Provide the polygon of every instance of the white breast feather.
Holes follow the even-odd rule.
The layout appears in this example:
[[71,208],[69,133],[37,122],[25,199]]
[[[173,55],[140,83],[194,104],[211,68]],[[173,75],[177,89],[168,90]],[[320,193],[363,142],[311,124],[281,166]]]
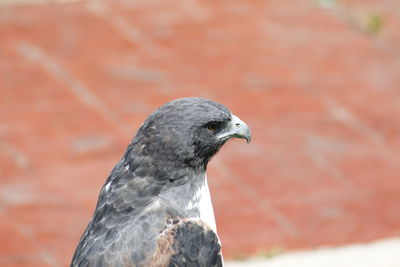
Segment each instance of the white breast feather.
[[209,189],[208,185],[207,176],[205,176],[205,182],[198,192],[199,200],[198,205],[200,217],[200,219],[207,223],[215,232],[217,232],[216,225],[212,203]]
[[[199,209],[200,219],[208,224],[213,230],[217,236],[219,243],[220,244],[222,243],[221,242],[217,233],[216,223],[211,199],[210,193],[208,185],[208,180],[206,174],[205,176],[205,182],[204,184],[199,191]],[[222,250],[221,253],[222,262],[223,264],[223,259]]]

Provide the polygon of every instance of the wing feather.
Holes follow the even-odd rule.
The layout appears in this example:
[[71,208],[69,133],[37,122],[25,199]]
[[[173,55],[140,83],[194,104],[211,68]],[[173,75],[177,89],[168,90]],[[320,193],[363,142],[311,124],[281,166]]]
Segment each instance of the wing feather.
[[156,245],[158,235],[165,227],[165,222],[164,217],[168,216],[166,210],[150,210],[146,208],[156,201],[156,196],[163,186],[162,182],[153,182],[151,177],[141,177],[131,172],[130,168],[125,168],[123,159],[121,160],[112,171],[101,191],[93,217],[83,235],[76,250],[71,265],[73,266],[141,266],[147,262],[151,257]]
[[217,235],[210,227],[200,220],[194,219],[187,219],[177,221],[161,233],[160,238],[158,239],[156,252],[150,262],[150,266],[196,266],[203,267],[222,266],[222,262],[221,247]]

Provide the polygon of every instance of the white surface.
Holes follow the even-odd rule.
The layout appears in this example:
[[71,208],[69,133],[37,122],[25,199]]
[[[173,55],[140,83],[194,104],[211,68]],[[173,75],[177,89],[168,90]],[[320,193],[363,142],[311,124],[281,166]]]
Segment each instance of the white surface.
[[299,267],[400,267],[400,238],[393,238],[366,244],[360,244],[334,248],[323,248],[311,251],[307,251],[293,252],[276,256],[270,259],[266,258],[257,258],[246,261],[238,262],[226,262],[224,267]]

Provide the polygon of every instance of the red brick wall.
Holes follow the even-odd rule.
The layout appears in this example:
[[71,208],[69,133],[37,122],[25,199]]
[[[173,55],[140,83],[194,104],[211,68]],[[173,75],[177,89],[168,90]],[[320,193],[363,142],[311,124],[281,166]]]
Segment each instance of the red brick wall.
[[367,241],[400,234],[400,138],[400,45],[398,1],[283,1],[279,0],[265,1],[131,1],[79,1],[71,3],[0,7],[0,266],[64,266],[68,264],[79,238],[93,211],[99,189],[143,119],[154,109],[166,101],[183,96],[204,96],[222,102],[249,124],[253,133],[252,145],[237,141],[230,141],[210,164],[209,175],[220,235],[227,258],[268,251],[279,246],[285,250]]

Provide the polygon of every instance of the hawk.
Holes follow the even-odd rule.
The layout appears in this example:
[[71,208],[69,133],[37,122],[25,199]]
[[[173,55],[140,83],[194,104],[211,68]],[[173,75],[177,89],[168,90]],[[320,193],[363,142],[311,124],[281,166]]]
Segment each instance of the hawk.
[[249,127],[222,104],[203,98],[181,98],[167,103],[152,113],[141,126],[121,159],[112,171],[101,190],[94,214],[82,236],[73,257],[71,266],[223,266],[223,261],[206,174],[207,165],[214,154],[231,138],[243,138],[250,142],[251,136]]

